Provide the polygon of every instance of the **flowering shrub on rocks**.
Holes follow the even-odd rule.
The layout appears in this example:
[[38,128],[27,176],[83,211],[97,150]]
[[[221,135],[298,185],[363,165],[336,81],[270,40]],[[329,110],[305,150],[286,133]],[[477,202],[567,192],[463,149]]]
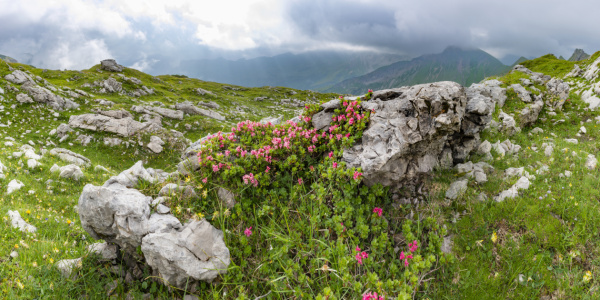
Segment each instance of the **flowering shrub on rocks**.
[[[426,275],[440,260],[441,237],[446,233],[431,219],[416,221],[406,220],[404,208],[393,209],[385,187],[378,185],[369,187],[361,183],[362,175],[360,168],[348,168],[341,160],[343,150],[359,141],[372,113],[361,108],[361,100],[351,101],[340,99],[340,108],[336,110],[329,127],[321,131],[312,128],[311,117],[322,109],[317,105],[306,106],[300,124],[290,121],[280,125],[265,124],[249,121],[241,122],[228,133],[216,133],[207,139],[198,153],[199,170],[191,178],[203,199],[199,201],[182,200],[176,204],[175,215],[182,218],[206,217],[213,225],[225,232],[225,241],[231,252],[232,262],[227,273],[220,278],[221,285],[215,285],[224,298],[246,299],[272,293],[289,297],[327,299],[390,298],[409,299],[421,288]],[[219,201],[217,192],[221,187],[234,193],[237,204],[230,211]],[[409,247],[410,257],[398,253],[398,249]],[[214,293],[215,286],[210,287],[206,284],[206,294]],[[371,90],[363,99],[370,100]]]

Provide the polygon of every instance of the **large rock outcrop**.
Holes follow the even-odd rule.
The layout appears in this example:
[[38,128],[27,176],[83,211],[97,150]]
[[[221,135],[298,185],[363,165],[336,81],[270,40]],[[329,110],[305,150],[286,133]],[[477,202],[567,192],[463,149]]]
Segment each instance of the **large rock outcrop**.
[[[129,188],[141,178],[158,182],[163,181],[164,177],[152,177],[153,170],[145,170],[139,161],[134,167],[110,179],[102,186],[86,185],[79,199],[78,207],[82,226],[94,239],[102,239],[109,243],[118,245],[128,256],[139,257],[136,249],[140,248],[147,264],[153,269],[153,273],[164,281],[164,283],[182,289],[189,288],[195,280],[211,281],[221,273],[225,273],[230,262],[230,253],[223,240],[223,232],[217,229],[204,219],[182,225],[179,220],[169,213],[153,212],[152,208],[155,204],[152,197],[146,196],[136,189]],[[153,173],[162,173],[159,169]]]
[[163,128],[155,122],[146,122],[142,123],[134,120],[130,117],[117,118],[101,114],[83,114],[81,115],[74,115],[70,117],[69,122],[70,127],[85,129],[96,131],[101,131],[114,133],[126,137],[131,136],[139,132],[157,132]]
[[378,183],[395,188],[399,188],[427,173],[441,163],[447,167],[464,161],[470,152],[479,145],[479,133],[489,122],[497,101],[501,101],[504,93],[494,86],[494,92],[486,91],[485,87],[477,86],[467,90],[456,82],[438,82],[373,92],[372,100],[362,104],[364,108],[373,111],[368,129],[364,133],[360,143],[344,151],[343,159],[351,167],[362,167],[364,182],[369,185]]

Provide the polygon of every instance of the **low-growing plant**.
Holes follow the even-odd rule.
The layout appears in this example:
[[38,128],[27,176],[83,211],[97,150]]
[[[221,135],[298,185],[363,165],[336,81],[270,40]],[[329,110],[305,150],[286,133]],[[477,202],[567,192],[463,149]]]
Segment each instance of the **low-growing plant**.
[[[200,190],[202,200],[190,202],[185,200],[170,204],[178,218],[205,218],[225,233],[225,241],[230,250],[232,262],[216,289],[202,290],[204,294],[217,293],[224,298],[246,299],[247,295],[261,296],[270,293],[287,297],[326,299],[373,299],[388,298],[409,299],[426,284],[425,279],[436,265],[445,261],[440,249],[445,231],[432,218],[416,221],[403,217],[404,209],[393,209],[386,187],[379,185],[367,186],[362,181],[362,169],[346,165],[343,159],[343,149],[350,147],[360,140],[373,111],[362,109],[361,100],[349,101],[342,98],[340,108],[334,111],[330,128],[319,131],[311,127],[311,118],[322,109],[317,105],[307,105],[299,123],[289,121],[280,125],[265,124],[249,121],[241,122],[228,133],[216,133],[207,139],[198,153],[199,171],[186,179]],[[237,202],[233,209],[225,209],[218,199],[217,191],[221,188],[233,191]],[[369,92],[363,99],[369,99],[373,92]]]

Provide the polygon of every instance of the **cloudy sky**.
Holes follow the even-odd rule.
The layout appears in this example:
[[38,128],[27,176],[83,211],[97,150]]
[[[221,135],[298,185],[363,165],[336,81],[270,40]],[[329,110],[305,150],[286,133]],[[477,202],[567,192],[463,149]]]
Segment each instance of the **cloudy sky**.
[[158,63],[167,68],[179,60],[223,57],[229,59],[250,58],[260,56],[270,56],[286,52],[300,52],[325,49],[332,50],[377,51],[415,56],[439,52],[449,45],[480,48],[499,58],[510,54],[529,57],[552,53],[568,57],[575,48],[582,48],[590,54],[600,49],[600,1],[513,0],[495,1],[469,0],[198,0],[93,0],[0,0],[0,53],[39,67],[58,69],[86,69],[106,58],[115,58],[122,64],[146,71]]

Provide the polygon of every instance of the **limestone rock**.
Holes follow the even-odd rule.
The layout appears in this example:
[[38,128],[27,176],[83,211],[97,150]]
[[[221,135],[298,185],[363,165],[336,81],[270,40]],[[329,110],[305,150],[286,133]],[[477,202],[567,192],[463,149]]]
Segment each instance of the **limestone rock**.
[[35,102],[46,104],[56,110],[61,111],[67,109],[74,109],[79,107],[79,105],[71,100],[63,98],[63,97],[56,95],[51,91],[45,88],[38,86],[31,82],[27,82],[22,86],[22,90],[27,92]]
[[122,65],[117,64],[117,62],[113,59],[106,59],[101,61],[101,69],[104,70],[112,72],[122,72],[124,68]]
[[10,181],[7,187],[7,195],[11,194],[16,191],[22,188],[24,185],[21,181],[14,179]]
[[527,103],[532,101],[531,94],[531,92],[527,91],[524,87],[519,84],[513,84],[509,87],[512,89],[516,92],[518,96],[522,101]]
[[540,100],[538,100],[533,104],[529,105],[523,109],[520,113],[519,118],[519,123],[520,127],[525,127],[530,126],[536,122],[539,116],[539,115],[543,108],[544,104],[544,102]]
[[78,258],[76,259],[69,259],[61,260],[56,263],[56,266],[60,272],[63,277],[68,278],[72,275],[70,274],[75,270],[73,269],[80,268],[82,265],[82,258]]
[[167,178],[169,174],[159,169],[147,168],[147,169],[143,167],[143,161],[138,161],[130,168],[122,172],[116,176],[110,178],[103,186],[108,186],[114,183],[118,183],[126,187],[135,187],[138,183],[140,179],[152,183],[158,183],[162,182]]
[[498,117],[501,122],[499,127],[500,131],[504,132],[509,135],[513,135],[521,131],[520,127],[517,126],[515,119],[511,116],[501,111]]
[[49,154],[56,156],[58,156],[61,160],[80,166],[90,166],[91,164],[90,160],[87,158],[81,155],[66,149],[62,148],[55,148],[51,150],[50,149]]
[[60,168],[60,172],[59,176],[62,178],[67,178],[77,180],[77,181],[81,179],[84,175],[82,171],[79,167],[79,166],[72,164],[68,165]]
[[380,183],[387,186],[398,187],[417,179],[423,174],[430,172],[438,163],[445,149],[451,149],[454,162],[461,162],[478,144],[478,134],[471,138],[461,133],[461,123],[464,119],[467,102],[467,97],[463,87],[454,82],[439,82],[374,92],[371,100],[362,104],[365,109],[374,110],[368,129],[364,133],[360,143],[344,151],[343,160],[351,167],[362,167],[364,182],[369,185]]
[[202,95],[203,96],[208,94],[209,95],[216,96],[216,94],[210,91],[200,88],[196,88],[196,92],[198,95]]
[[232,208],[234,207],[236,203],[235,199],[235,195],[230,191],[221,187],[219,187],[218,192],[218,197],[221,202],[224,206],[228,208]]
[[162,145],[163,146],[165,144],[160,137],[155,136],[151,136],[150,141],[150,142],[147,146],[152,152],[157,153],[161,153],[163,149]]
[[193,198],[197,198],[197,195],[194,190],[191,186],[181,186],[174,183],[169,183],[164,186],[159,192],[159,196],[165,196],[177,194],[182,196],[185,199]]
[[597,159],[594,155],[590,154],[587,157],[585,165],[585,167],[589,169],[589,170],[593,170],[596,168],[598,161]]
[[23,93],[21,93],[16,96],[16,100],[21,103],[32,103],[34,102],[32,98],[28,95]]
[[116,245],[114,244],[109,244],[105,242],[101,243],[94,243],[90,245],[88,245],[87,250],[91,253],[93,253],[99,255],[100,259],[100,261],[111,261],[115,259],[117,259],[117,253],[118,249]]
[[150,233],[143,238],[141,248],[147,262],[153,269],[158,271],[158,276],[171,285],[184,289],[190,278],[210,282],[220,274],[225,273],[230,262],[229,250],[224,243],[222,231],[215,228],[204,219],[200,221],[193,221],[187,224],[179,231],[173,231],[166,233]]
[[445,195],[447,199],[454,200],[458,198],[460,196],[465,192],[467,188],[468,180],[459,180],[454,182],[453,182],[447,190]]
[[494,201],[501,202],[507,199],[512,199],[518,196],[518,191],[522,189],[528,189],[530,184],[530,182],[528,178],[524,176],[523,176],[510,188],[507,190],[501,192],[498,196],[494,197]]
[[4,79],[15,84],[23,84],[27,82],[34,82],[34,80],[26,73],[20,70],[16,70],[9,74],[5,76],[4,75]]
[[[197,115],[197,114],[212,118],[218,120],[224,121],[225,117],[218,113],[213,111],[200,108],[195,106],[190,102],[187,101],[182,103],[177,103],[175,106],[176,109],[186,113],[190,115]],[[218,109],[218,104],[217,107]]]
[[20,215],[20,214],[17,210],[13,211],[9,210],[7,214],[11,220],[11,226],[14,228],[18,228],[20,231],[32,233],[37,231],[37,228],[34,226],[25,222]]
[[155,132],[160,131],[162,127],[153,122],[149,122],[141,123],[132,119],[133,118],[128,117],[117,119],[103,115],[97,114],[84,114],[80,115],[72,115],[69,120],[69,124],[71,127],[91,130],[96,131],[101,131],[114,133],[126,137],[128,137],[140,132]]

